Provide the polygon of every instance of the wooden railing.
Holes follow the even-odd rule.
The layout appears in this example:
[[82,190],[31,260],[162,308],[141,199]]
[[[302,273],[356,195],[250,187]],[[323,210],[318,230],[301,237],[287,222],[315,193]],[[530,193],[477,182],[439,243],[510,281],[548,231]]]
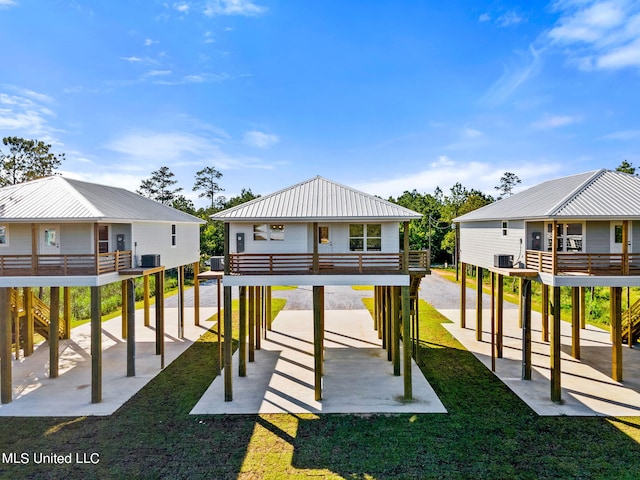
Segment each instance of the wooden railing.
[[[362,253],[346,253],[318,254],[316,263],[313,253],[291,253],[265,254],[233,253],[229,255],[229,273],[237,275],[264,275],[287,274],[396,274],[403,273],[403,253],[388,253],[364,252]],[[410,252],[409,261],[409,272],[429,272],[429,256],[428,251]]]
[[[613,253],[563,253],[556,253],[555,273],[559,274],[566,273],[578,273],[590,275],[618,276],[627,275],[640,275],[640,253],[617,254]],[[525,259],[527,268],[546,273],[554,273],[554,261],[552,252],[535,251],[527,250]]]
[[94,275],[115,272],[132,266],[132,251],[117,251],[97,255],[91,254],[59,255],[0,255],[0,276],[63,276]]

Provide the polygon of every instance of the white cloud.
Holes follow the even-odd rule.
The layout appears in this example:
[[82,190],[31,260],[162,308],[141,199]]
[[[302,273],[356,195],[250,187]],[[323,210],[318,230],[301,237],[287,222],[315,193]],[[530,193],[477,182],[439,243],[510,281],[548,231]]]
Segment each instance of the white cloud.
[[249,131],[244,134],[244,143],[251,146],[264,149],[268,148],[278,143],[280,139],[279,136],[273,134],[269,134],[257,131]]
[[49,106],[55,101],[50,96],[30,90],[15,88],[16,94],[0,93],[0,130],[9,130],[8,134],[12,135],[27,137],[38,137],[43,140],[43,137],[51,137],[56,130],[48,124],[48,119],[55,116],[54,112]]
[[0,8],[5,8],[12,7],[17,5],[17,2],[13,0],[0,0]]
[[174,3],[173,6],[174,9],[182,13],[188,13],[190,8],[189,4],[185,2],[180,2],[182,3]]
[[535,128],[542,129],[551,129],[566,126],[580,121],[580,118],[575,116],[561,115],[548,115],[537,121],[532,124]]
[[491,20],[491,16],[487,13],[484,13],[480,15],[478,19],[479,22],[487,22]]
[[521,23],[524,19],[521,15],[512,10],[511,10],[496,19],[496,24],[501,27],[506,27],[517,24]]
[[171,74],[173,72],[170,70],[152,70],[148,72],[145,74],[148,76],[166,76]]
[[604,136],[600,137],[601,139],[614,140],[632,140],[640,138],[640,130],[623,130],[621,131],[613,132]]
[[204,12],[204,14],[208,16],[229,15],[254,16],[260,15],[266,12],[267,8],[256,4],[250,0],[215,0],[207,2]]
[[135,63],[142,62],[142,59],[138,57],[132,56],[130,57],[121,57],[121,59],[130,63]]
[[468,139],[474,139],[479,138],[483,136],[483,132],[473,128],[465,128],[463,132],[463,136]]
[[489,89],[481,99],[480,103],[494,106],[504,102],[524,83],[533,75],[538,72],[541,62],[539,52],[531,46],[527,52],[520,53],[521,65],[509,66],[505,65],[503,74]]
[[555,9],[562,13],[555,26],[547,32],[547,37],[551,45],[561,46],[573,64],[582,70],[605,69],[618,69],[630,67],[640,67],[640,3],[627,0],[585,0],[578,2],[556,2]]
[[144,42],[144,45],[147,46],[151,46],[151,45],[159,43],[158,41],[155,41],[149,38],[146,38]]

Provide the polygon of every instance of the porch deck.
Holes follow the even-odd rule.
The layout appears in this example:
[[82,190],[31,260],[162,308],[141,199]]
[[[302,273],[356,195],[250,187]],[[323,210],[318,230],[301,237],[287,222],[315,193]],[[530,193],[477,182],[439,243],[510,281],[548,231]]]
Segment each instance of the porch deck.
[[117,272],[123,269],[132,268],[132,251],[117,251],[97,254],[45,255],[0,255],[0,276],[67,276],[90,275],[99,275],[107,273]]
[[555,260],[553,252],[527,250],[525,258],[526,268],[535,270],[542,273],[565,275],[573,275],[577,274],[597,276],[631,276],[640,275],[640,253],[573,253],[559,252],[555,254]]

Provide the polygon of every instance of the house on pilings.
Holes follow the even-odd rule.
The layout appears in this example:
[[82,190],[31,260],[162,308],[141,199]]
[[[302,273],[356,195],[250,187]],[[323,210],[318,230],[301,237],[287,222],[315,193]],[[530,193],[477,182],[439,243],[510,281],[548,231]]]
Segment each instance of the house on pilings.
[[[185,265],[193,264],[197,279],[199,260],[199,227],[202,220],[121,188],[84,182],[57,176],[53,176],[21,184],[0,188],[0,372],[2,404],[12,401],[11,359],[14,347],[16,359],[22,351],[25,356],[32,354],[34,333],[38,332],[48,340],[50,351],[50,377],[58,376],[58,341],[70,335],[70,287],[91,287],[91,352],[92,372],[91,402],[100,402],[102,398],[101,357],[101,311],[100,286],[118,282],[122,283],[123,303],[123,338],[127,338],[127,376],[135,376],[134,279],[143,276],[145,291],[145,324],[149,325],[149,276],[155,275],[157,344],[156,349],[163,364],[163,295],[156,294],[163,291],[165,269],[178,268],[181,291]],[[47,306],[35,295],[33,288],[50,287],[51,301]],[[63,293],[63,309],[60,308],[61,288]]]
[[[459,228],[459,256],[462,274],[461,293],[461,327],[466,327],[466,265],[476,266],[479,279],[483,270],[489,270],[494,281],[497,277],[498,300],[496,316],[498,322],[495,355],[502,357],[501,323],[502,319],[502,283],[505,276],[521,278],[523,339],[523,379],[531,375],[531,322],[530,281],[542,284],[543,321],[542,326],[543,341],[550,341],[551,373],[551,401],[561,402],[560,347],[560,287],[572,287],[572,337],[571,356],[580,359],[580,329],[584,327],[585,305],[584,296],[586,287],[609,287],[611,295],[612,363],[612,379],[622,381],[622,339],[632,344],[638,337],[638,324],[640,317],[640,305],[633,306],[627,315],[625,327],[622,323],[621,304],[622,287],[640,286],[640,177],[603,169],[551,180],[454,219]],[[482,295],[477,295],[476,316],[476,339],[482,339]],[[550,312],[553,322],[549,327]]]
[[[409,250],[408,226],[411,219],[420,218],[421,214],[321,177],[315,178],[213,215],[212,219],[223,221],[225,234],[224,330],[231,331],[231,289],[239,286],[241,336],[239,357],[239,376],[246,375],[246,339],[247,323],[260,325],[260,318],[247,318],[247,296],[267,305],[250,311],[270,313],[270,287],[284,285],[313,286],[315,399],[322,399],[323,320],[324,314],[323,299],[325,285],[371,285],[375,287],[375,307],[374,324],[392,362],[395,376],[401,374],[401,350],[403,355],[404,397],[411,400],[411,368],[412,334],[417,324],[417,295],[420,279],[429,272],[429,252]],[[232,401],[232,384],[231,343],[224,338],[225,401]],[[259,335],[249,337],[249,361],[254,348],[259,348]],[[270,319],[266,318],[264,327],[270,329]],[[400,225],[404,233],[401,238]]]

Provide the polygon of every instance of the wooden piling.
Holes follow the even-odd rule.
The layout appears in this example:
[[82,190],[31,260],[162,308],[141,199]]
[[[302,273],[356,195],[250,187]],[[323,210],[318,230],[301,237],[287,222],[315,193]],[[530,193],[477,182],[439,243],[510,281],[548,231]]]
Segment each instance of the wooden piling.
[[496,305],[497,309],[496,318],[496,354],[497,358],[503,358],[503,352],[504,318],[504,276],[499,274],[497,276],[497,298]]
[[522,317],[521,321],[522,325],[522,347],[523,351],[522,370],[522,380],[531,380],[532,360],[531,325],[531,279],[522,279],[520,295],[522,308]]
[[133,278],[128,280],[127,295],[127,364],[127,377],[135,377],[135,281]]
[[144,326],[150,326],[150,288],[149,275],[143,275],[143,294]]
[[33,300],[33,293],[31,288],[25,287],[23,290],[23,298],[25,314],[25,332],[24,355],[29,356],[33,354],[34,348],[34,333]]
[[580,359],[580,292],[578,287],[571,287],[572,315],[572,357],[576,359]]
[[193,285],[194,293],[194,325],[199,327],[200,323],[200,282],[198,277],[199,275],[200,264],[199,261],[193,263],[194,281],[194,287]]
[[558,403],[562,402],[561,395],[561,320],[560,316],[561,312],[561,300],[560,287],[553,287],[552,318],[550,345],[550,359],[551,381],[551,401]]
[[622,287],[610,287],[610,317],[612,337],[612,379],[621,382],[623,379],[622,344],[621,311]]
[[[248,341],[249,353],[248,358],[249,362],[255,362],[255,321],[256,317],[255,310],[255,293],[256,287],[250,285],[249,290],[248,299],[249,297],[248,320]],[[226,309],[226,303],[225,306]]]
[[11,338],[12,334],[11,327],[11,292],[9,287],[0,287],[0,400],[2,404],[9,404],[12,400],[12,379]]
[[100,287],[93,285],[90,289],[91,319],[91,403],[99,403],[102,399],[102,334],[101,311],[101,294]]
[[322,331],[323,292],[320,286],[313,286],[313,305],[314,339],[314,397],[316,401],[320,401],[322,398]]
[[233,401],[232,380],[232,344],[233,340],[232,329],[232,294],[231,287],[225,285],[224,290],[224,391],[225,401]]
[[460,296],[461,300],[460,305],[460,328],[466,328],[466,283],[467,285],[466,276],[466,264],[463,262],[461,262],[461,271],[460,292]]
[[412,344],[411,333],[410,294],[410,286],[401,286],[401,303],[403,334],[403,360],[404,392],[404,400],[407,401],[412,400],[412,384],[411,361],[411,348]]
[[476,340],[482,342],[482,318],[483,314],[482,310],[483,306],[483,292],[482,287],[483,267],[476,267],[477,274],[476,277],[477,284],[476,287]]
[[59,324],[60,302],[60,287],[50,287],[50,313],[49,336],[49,377],[54,378],[58,377],[59,371]]
[[542,284],[541,303],[542,301],[542,341],[549,342],[549,286],[546,284]]
[[70,339],[71,335],[71,306],[70,287],[63,287],[63,301],[64,323],[64,330],[63,339]]
[[239,354],[238,358],[239,362],[239,377],[246,377],[247,338],[247,307],[246,303],[247,297],[247,286],[240,286],[239,289]]

